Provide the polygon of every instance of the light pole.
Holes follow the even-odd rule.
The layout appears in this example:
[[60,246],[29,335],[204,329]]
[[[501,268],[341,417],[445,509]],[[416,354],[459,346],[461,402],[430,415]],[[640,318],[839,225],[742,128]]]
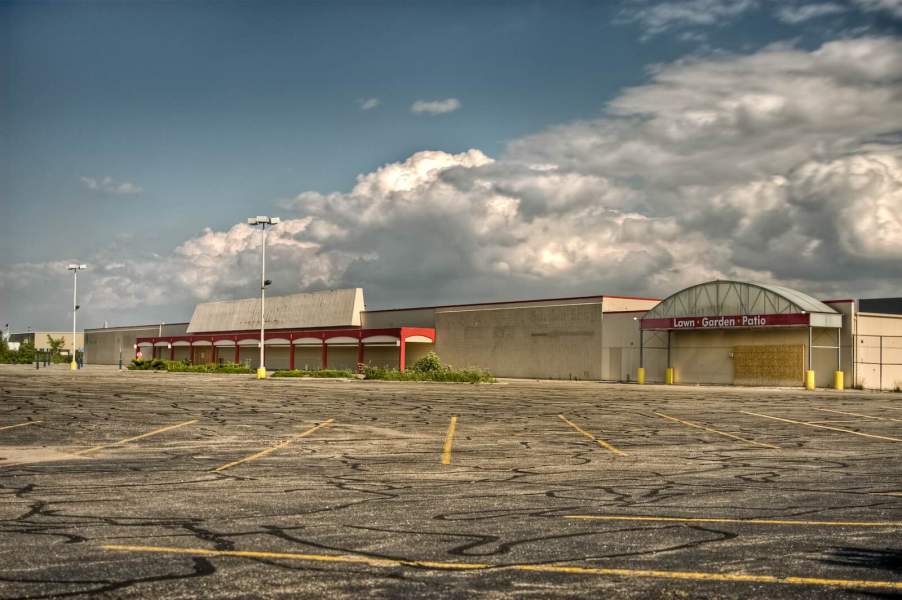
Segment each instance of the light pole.
[[265,278],[266,236],[266,225],[273,226],[279,224],[280,220],[278,217],[259,216],[247,219],[248,224],[254,226],[260,225],[262,234],[261,253],[261,309],[260,332],[260,363],[256,373],[258,379],[266,379],[266,371],[264,359],[265,347],[264,332],[265,334],[265,291],[267,286],[271,284],[271,281]]
[[77,303],[77,271],[86,269],[86,264],[71,264],[66,268],[73,272],[73,319],[72,342],[72,360],[70,364],[70,370],[77,370],[78,366],[76,360],[76,354],[77,350],[76,341],[76,323],[77,311],[80,307]]

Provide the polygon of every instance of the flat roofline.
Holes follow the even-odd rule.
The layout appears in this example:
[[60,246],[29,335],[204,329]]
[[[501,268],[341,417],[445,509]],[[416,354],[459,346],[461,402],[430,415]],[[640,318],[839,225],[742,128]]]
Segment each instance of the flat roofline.
[[157,323],[133,325],[124,325],[104,327],[86,328],[83,331],[99,331],[121,329],[148,328],[146,327],[159,327],[162,325],[163,327],[179,325],[188,325],[190,322],[174,322],[172,323]]
[[874,317],[889,318],[893,318],[902,319],[902,314],[890,313],[863,312],[859,311],[856,316]]
[[652,301],[660,302],[659,298],[649,298],[643,297],[603,294],[585,296],[546,298],[521,300],[492,301],[468,303],[424,306],[412,307],[368,310],[362,311],[366,313],[395,312],[400,311],[420,310],[450,308],[480,306],[487,306],[509,304],[515,304],[580,300],[589,300],[594,299],[601,300],[605,298],[626,299]]
[[837,300],[824,300],[820,301],[825,304],[846,303],[853,303],[856,301],[852,299],[839,299]]

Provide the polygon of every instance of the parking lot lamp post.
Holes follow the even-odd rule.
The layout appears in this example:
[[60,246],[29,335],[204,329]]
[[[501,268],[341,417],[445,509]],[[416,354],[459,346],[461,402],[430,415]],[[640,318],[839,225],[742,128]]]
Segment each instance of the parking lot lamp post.
[[266,225],[272,226],[277,225],[280,221],[279,217],[258,216],[253,218],[248,218],[248,224],[254,226],[260,225],[262,237],[261,250],[261,309],[260,332],[260,363],[256,373],[258,379],[266,379],[266,371],[264,358],[265,350],[265,342],[264,338],[265,330],[265,288],[273,282],[266,279],[265,273],[266,257],[265,251],[266,245]]
[[70,370],[77,370],[78,366],[76,360],[77,345],[76,344],[76,325],[77,311],[80,307],[77,303],[77,271],[86,269],[86,264],[71,264],[66,268],[73,272],[73,317],[72,340],[72,359],[70,365]]

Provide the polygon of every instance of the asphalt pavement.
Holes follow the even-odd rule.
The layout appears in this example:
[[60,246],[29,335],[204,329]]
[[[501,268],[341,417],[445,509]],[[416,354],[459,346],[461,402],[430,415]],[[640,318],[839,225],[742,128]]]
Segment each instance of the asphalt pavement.
[[0,598],[97,597],[308,597],[543,598],[604,596],[622,598],[777,598],[902,597],[902,398],[901,394],[557,382],[504,381],[485,385],[283,379],[255,380],[251,376],[152,373],[89,366],[79,372],[0,365]]

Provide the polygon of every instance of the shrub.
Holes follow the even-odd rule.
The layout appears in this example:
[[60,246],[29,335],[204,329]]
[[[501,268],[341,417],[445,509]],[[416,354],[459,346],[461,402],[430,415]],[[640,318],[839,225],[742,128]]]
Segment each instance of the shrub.
[[354,375],[351,371],[330,369],[314,370],[301,370],[296,369],[292,370],[279,370],[274,372],[272,377],[299,377],[322,378],[352,378]]
[[428,373],[437,373],[442,371],[443,367],[438,356],[435,352],[431,351],[415,362],[412,368],[415,372],[427,374]]

